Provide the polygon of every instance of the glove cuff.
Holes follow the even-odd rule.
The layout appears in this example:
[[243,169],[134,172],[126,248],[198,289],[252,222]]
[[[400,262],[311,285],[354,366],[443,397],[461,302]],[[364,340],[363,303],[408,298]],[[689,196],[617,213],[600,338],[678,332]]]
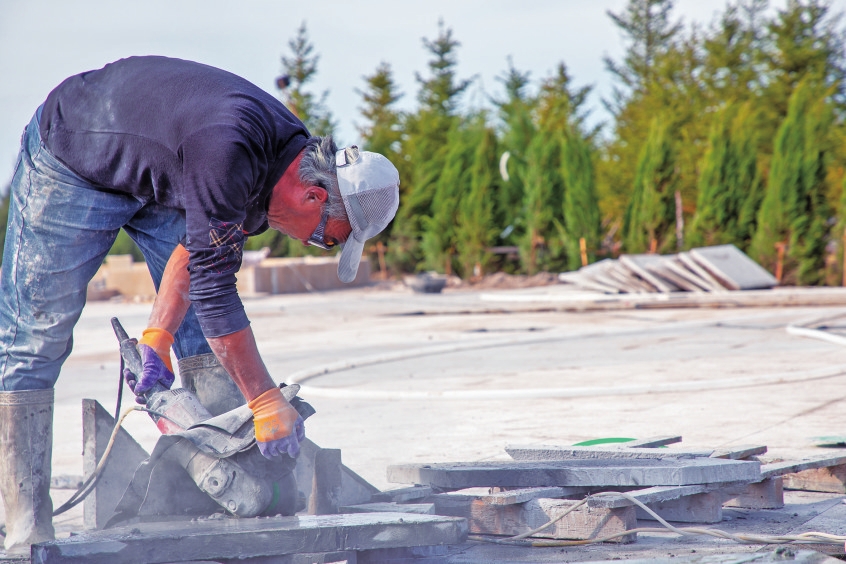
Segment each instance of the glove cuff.
[[[257,441],[266,442],[286,437],[294,431],[293,425],[297,414],[284,398],[279,388],[274,387],[268,390],[248,403],[249,408],[253,411],[256,436]],[[294,418],[292,419],[288,410],[293,412]]]
[[138,343],[147,345],[155,351],[170,372],[173,373],[173,368],[170,353],[170,349],[174,341],[174,337],[165,329],[154,327],[145,329],[142,333],[142,336]]

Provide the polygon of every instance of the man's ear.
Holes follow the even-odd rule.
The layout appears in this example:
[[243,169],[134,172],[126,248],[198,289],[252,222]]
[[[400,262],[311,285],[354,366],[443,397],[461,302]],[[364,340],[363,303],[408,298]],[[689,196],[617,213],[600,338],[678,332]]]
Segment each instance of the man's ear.
[[313,185],[306,188],[304,196],[304,202],[314,202],[322,204],[328,200],[328,192],[323,188],[317,185]]

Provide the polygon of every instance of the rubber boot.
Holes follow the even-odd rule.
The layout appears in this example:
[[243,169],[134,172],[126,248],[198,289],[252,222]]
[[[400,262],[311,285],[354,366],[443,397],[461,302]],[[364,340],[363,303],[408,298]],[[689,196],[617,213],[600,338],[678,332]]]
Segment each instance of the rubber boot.
[[6,534],[4,543],[7,554],[30,554],[30,544],[53,540],[55,536],[52,520],[53,507],[50,496],[54,389],[42,390],[0,392],[0,484],[6,515]]
[[178,370],[183,387],[194,393],[206,409],[214,416],[222,414],[245,404],[246,400],[232,379],[213,353],[209,353],[183,358],[178,361]]

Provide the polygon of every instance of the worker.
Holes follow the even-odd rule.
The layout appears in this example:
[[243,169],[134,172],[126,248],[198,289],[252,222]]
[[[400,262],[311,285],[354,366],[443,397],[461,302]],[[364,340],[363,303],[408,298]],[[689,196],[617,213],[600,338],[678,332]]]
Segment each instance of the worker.
[[257,444],[266,458],[296,456],[304,436],[303,420],[285,399],[261,359],[250,324],[235,287],[246,238],[273,228],[295,239],[328,250],[341,247],[337,274],[344,283],[355,279],[365,241],[382,231],[395,215],[399,203],[397,170],[384,156],[348,147],[339,151],[330,137],[312,137],[302,122],[277,99],[246,80],[222,70],[185,60],[149,56],[127,58],[66,79],[48,95],[25,130],[11,186],[9,216],[0,283],[0,486],[6,513],[5,547],[8,553],[28,552],[29,545],[54,538],[50,495],[53,391],[61,366],[72,350],[72,331],[84,307],[87,288],[122,227],[141,249],[158,292],[149,321],[137,345],[145,366],[141,377],[128,383],[140,397],[158,382],[169,388],[174,380],[173,349],[182,381],[214,415],[247,401],[253,413]]

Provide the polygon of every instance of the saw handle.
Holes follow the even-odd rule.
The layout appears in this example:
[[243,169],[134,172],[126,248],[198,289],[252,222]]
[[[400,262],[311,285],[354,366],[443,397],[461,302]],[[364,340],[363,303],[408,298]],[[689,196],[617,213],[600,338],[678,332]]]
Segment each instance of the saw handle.
[[[112,326],[120,345],[120,353],[126,366],[132,374],[136,376],[136,380],[140,379],[143,372],[143,362],[136,346],[138,341],[131,339],[117,318],[113,317],[111,321]],[[148,399],[154,394],[163,391],[167,391],[166,387],[158,382],[144,395]]]

